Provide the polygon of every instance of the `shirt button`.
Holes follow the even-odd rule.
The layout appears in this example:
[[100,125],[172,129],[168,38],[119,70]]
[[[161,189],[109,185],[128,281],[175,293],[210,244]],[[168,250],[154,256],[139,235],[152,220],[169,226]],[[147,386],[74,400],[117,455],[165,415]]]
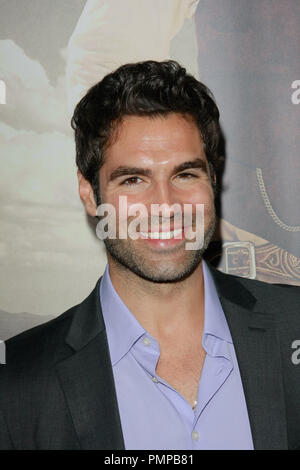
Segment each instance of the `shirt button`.
[[200,437],[198,432],[194,431],[193,431],[191,436],[193,440],[198,440],[199,438]]
[[151,343],[150,339],[146,337],[142,339],[142,341],[144,345],[149,346]]
[[158,383],[159,382],[157,378],[153,376],[152,379],[153,382]]

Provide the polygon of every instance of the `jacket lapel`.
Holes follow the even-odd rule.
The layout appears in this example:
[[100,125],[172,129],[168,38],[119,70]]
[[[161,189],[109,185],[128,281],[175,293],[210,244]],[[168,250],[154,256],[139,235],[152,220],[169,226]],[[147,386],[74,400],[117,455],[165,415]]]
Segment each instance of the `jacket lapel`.
[[77,307],[66,341],[73,348],[73,354],[59,363],[56,367],[59,378],[78,437],[81,449],[98,449],[111,450],[124,449],[124,443],[109,352],[99,296],[100,278],[90,296]]
[[287,430],[283,383],[279,339],[277,334],[275,320],[271,314],[255,312],[256,298],[235,278],[221,273],[212,268],[211,269],[232,337],[240,370],[249,417],[254,447],[256,449],[288,449]]

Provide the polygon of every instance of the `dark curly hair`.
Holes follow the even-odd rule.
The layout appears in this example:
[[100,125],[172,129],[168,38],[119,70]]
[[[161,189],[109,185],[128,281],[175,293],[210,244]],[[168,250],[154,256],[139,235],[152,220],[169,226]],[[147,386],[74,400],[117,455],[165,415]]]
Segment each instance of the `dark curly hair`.
[[189,74],[175,61],[171,60],[160,62],[150,60],[142,62],[125,64],[106,76],[98,83],[92,87],[76,106],[72,119],[71,125],[75,132],[76,152],[76,163],[83,176],[91,183],[95,196],[97,204],[100,204],[99,189],[99,171],[104,162],[105,156],[105,151],[111,144],[114,132],[124,116],[130,115],[143,116],[164,116],[173,112],[191,116],[198,127],[203,140],[206,155],[211,172],[215,173],[218,166],[218,149],[220,137],[219,112],[213,96],[208,88]]

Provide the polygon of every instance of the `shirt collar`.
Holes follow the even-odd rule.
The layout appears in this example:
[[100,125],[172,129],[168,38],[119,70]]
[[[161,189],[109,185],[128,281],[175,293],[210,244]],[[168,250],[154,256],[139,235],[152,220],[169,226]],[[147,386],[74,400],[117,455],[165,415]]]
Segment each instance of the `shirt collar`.
[[[109,265],[107,264],[100,283],[100,301],[108,340],[111,359],[113,366],[127,353],[140,337],[146,334],[149,335],[137,320],[117,293],[111,281],[109,273]],[[205,312],[203,338],[212,335],[228,342],[232,343],[230,332],[214,283],[212,276],[206,263],[202,260],[204,280],[205,304]]]
[[109,273],[109,265],[107,264],[102,278],[100,284],[100,301],[108,340],[111,359],[113,367],[130,349],[133,345],[146,331],[140,324],[117,293],[111,281]]
[[204,305],[204,310],[205,314],[204,319],[204,329],[203,336],[211,334],[212,335],[228,342],[232,344],[232,339],[225,315],[219,299],[212,275],[206,262],[202,260],[204,283],[205,300]]

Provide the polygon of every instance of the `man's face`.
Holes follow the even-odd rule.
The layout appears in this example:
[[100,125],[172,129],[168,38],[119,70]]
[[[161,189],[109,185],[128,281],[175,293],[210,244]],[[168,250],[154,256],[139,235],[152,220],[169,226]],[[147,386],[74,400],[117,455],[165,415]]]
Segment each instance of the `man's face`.
[[[163,117],[149,117],[127,116],[120,125],[114,143],[107,149],[105,162],[101,168],[99,177],[101,202],[113,204],[116,212],[117,230],[117,239],[104,239],[108,256],[121,268],[126,268],[145,279],[154,282],[173,282],[181,280],[190,275],[200,263],[203,254],[213,234],[215,225],[214,195],[201,136],[194,122],[175,112]],[[185,246],[186,240],[184,231],[180,239],[162,239],[140,238],[133,240],[128,235],[126,239],[118,239],[119,215],[119,196],[127,196],[127,212],[132,204],[142,203],[147,209],[148,232],[151,232],[151,222],[159,222],[159,231],[166,231],[166,222],[170,223],[170,229],[183,227],[183,216],[179,227],[174,221],[174,213],[170,212],[167,221],[165,216],[155,217],[151,216],[151,205],[164,203],[170,206],[177,203],[184,214],[184,204],[190,204],[193,216],[193,229],[196,229],[195,222],[196,204],[204,204],[204,247],[196,250],[187,250]],[[128,217],[120,212],[121,219],[126,217],[128,225],[134,217]],[[184,169],[178,167],[188,162],[193,162]]]

